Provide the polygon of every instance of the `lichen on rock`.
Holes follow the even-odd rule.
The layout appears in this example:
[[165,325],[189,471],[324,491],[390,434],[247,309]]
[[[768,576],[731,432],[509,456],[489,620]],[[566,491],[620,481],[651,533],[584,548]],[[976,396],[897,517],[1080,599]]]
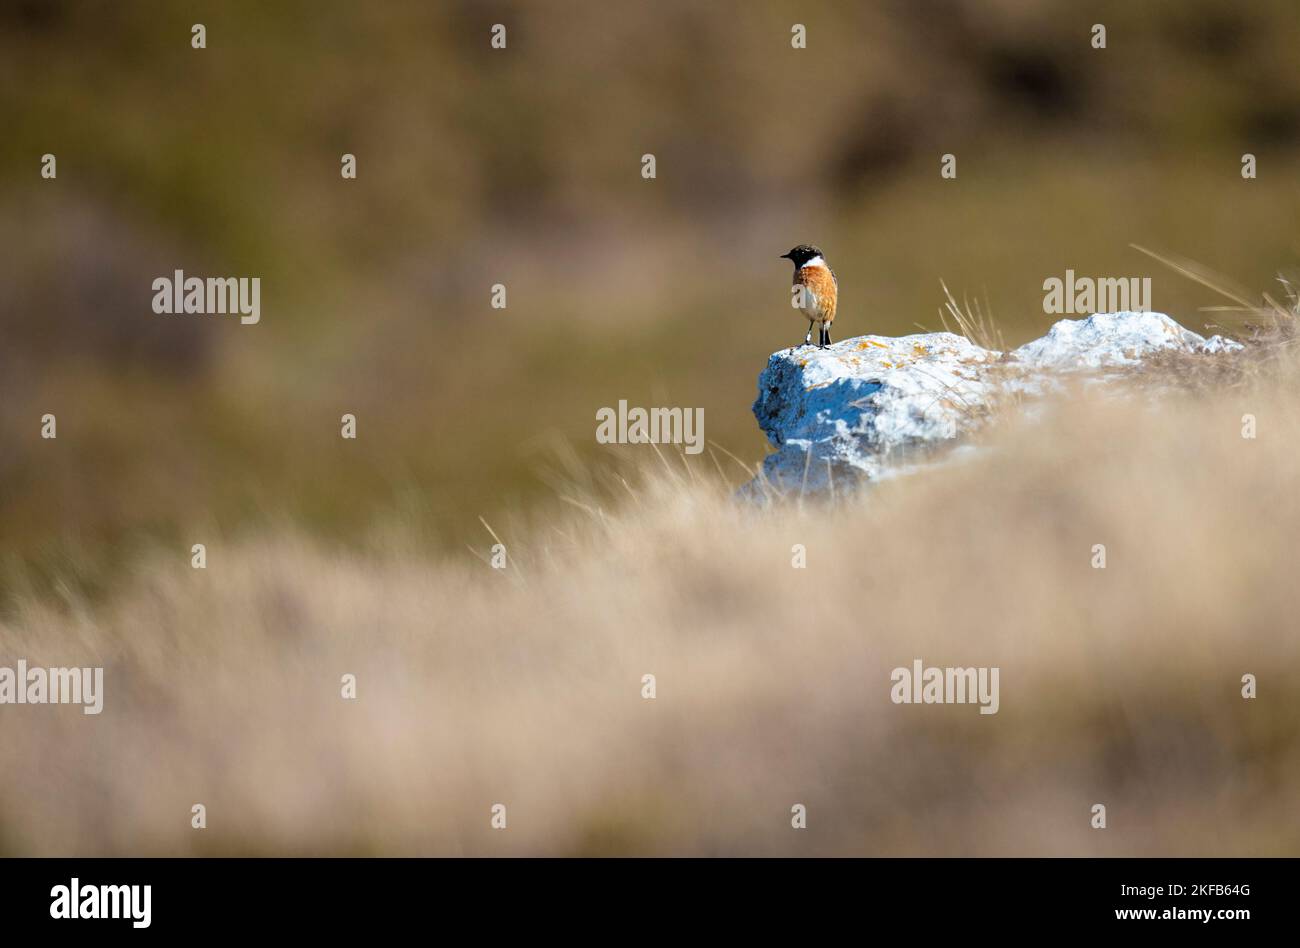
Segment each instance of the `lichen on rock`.
[[[1101,380],[1109,370],[1138,366],[1153,353],[1171,350],[1211,356],[1241,348],[1240,344],[1217,336],[1206,339],[1159,312],[1120,312],[1059,321],[1042,337],[1006,354],[984,348],[948,331],[899,337],[865,336],[846,340],[827,348],[795,347],[773,353],[759,379],[754,415],[776,451],[765,459],[760,478],[779,492],[814,492],[876,479],[952,445],[985,423],[999,398],[1040,396],[1056,388],[1064,378],[1090,374]],[[745,488],[754,497],[767,493],[757,479]]]

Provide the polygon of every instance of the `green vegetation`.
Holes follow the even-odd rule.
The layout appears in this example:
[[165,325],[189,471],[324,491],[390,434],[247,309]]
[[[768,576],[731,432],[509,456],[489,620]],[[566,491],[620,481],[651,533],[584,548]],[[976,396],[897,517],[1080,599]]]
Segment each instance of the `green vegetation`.
[[[482,537],[478,516],[496,517],[550,495],[539,475],[560,445],[596,465],[608,458],[592,437],[595,409],[618,401],[704,406],[708,438],[753,461],[765,450],[748,409],[764,358],[804,331],[786,308],[787,265],[775,256],[800,239],[825,246],[842,282],[838,337],[939,327],[943,289],[982,301],[1014,345],[1042,332],[1042,281],[1070,267],[1081,273],[1154,276],[1154,306],[1199,329],[1197,309],[1219,300],[1129,248],[1134,243],[1200,260],[1257,288],[1298,257],[1300,78],[1293,56],[1300,9],[1285,0],[1234,5],[1205,2],[1038,4],[800,4],[811,47],[791,50],[787,6],[736,2],[700,4],[41,3],[8,5],[0,15],[0,109],[7,118],[1,149],[0,521],[5,587],[60,574],[89,593],[110,583],[133,543],[181,543],[213,525],[235,536],[284,518],[316,534],[363,546],[377,518],[415,521],[430,548],[455,550]],[[179,266],[193,273],[261,276],[265,292],[260,326],[155,316],[148,309],[150,280]],[[360,440],[343,444],[336,433],[343,411],[358,415]],[[59,441],[39,440],[38,418],[58,414]],[[488,48],[491,23],[509,24],[508,50]],[[1240,154],[1258,154],[1260,179],[1240,180]],[[958,155],[957,181],[939,179],[939,155]],[[1108,24],[1108,49],[1087,45],[1092,22]],[[189,25],[208,25],[208,49],[189,48]],[[58,155],[57,181],[38,177],[42,153]],[[339,178],[342,153],[358,155],[358,180]],[[489,308],[490,286],[507,284],[509,309]],[[639,157],[656,153],[659,178],[641,180]]]

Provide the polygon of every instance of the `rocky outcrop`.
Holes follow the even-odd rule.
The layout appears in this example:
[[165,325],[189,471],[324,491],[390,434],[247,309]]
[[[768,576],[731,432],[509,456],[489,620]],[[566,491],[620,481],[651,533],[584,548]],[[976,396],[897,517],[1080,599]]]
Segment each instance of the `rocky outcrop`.
[[[1207,339],[1183,327],[1163,313],[1120,312],[1057,322],[1046,335],[1008,353],[985,349],[960,336],[945,332],[896,337],[864,336],[846,340],[825,349],[799,346],[774,353],[760,376],[753,413],[776,451],[765,459],[760,478],[778,491],[816,491],[878,478],[921,461],[981,426],[999,399],[1011,394],[1021,397],[1044,394],[1073,376],[1101,380],[1116,370],[1139,366],[1154,353],[1170,350],[1214,356],[1242,347],[1217,335]],[[756,480],[748,490],[766,493]]]

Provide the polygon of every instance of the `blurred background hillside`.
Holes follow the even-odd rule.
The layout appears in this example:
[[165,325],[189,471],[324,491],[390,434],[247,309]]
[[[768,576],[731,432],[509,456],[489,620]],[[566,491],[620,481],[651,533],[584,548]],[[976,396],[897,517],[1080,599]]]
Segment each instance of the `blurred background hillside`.
[[[1225,319],[1198,309],[1222,301],[1128,248],[1132,242],[1194,258],[1259,291],[1300,258],[1300,6],[1290,0],[1117,2],[591,2],[193,3],[8,1],[0,9],[0,516],[4,582],[76,573],[93,595],[137,544],[191,542],[203,527],[236,533],[271,518],[288,518],[323,536],[363,544],[379,524],[399,518],[437,548],[483,538],[476,516],[526,508],[549,491],[538,475],[559,443],[596,460],[595,409],[626,399],[632,404],[704,406],[707,436],[751,462],[765,451],[749,408],[767,354],[801,339],[806,327],[788,309],[789,264],[776,256],[800,241],[823,245],[841,280],[836,337],[939,328],[940,283],[985,302],[1012,345],[1043,332],[1042,280],[1065,274],[1153,277],[1153,305],[1194,328]],[[191,275],[262,277],[262,322],[153,315],[151,280],[179,268]],[[338,437],[341,413],[358,415],[358,441]],[[58,441],[40,440],[39,417],[58,415]],[[1241,180],[1242,153],[1258,155],[1259,180]],[[508,49],[489,48],[491,24],[507,25]],[[190,48],[190,24],[207,25],[207,50]],[[957,180],[939,178],[942,153],[957,155]],[[40,156],[57,155],[58,179],[41,180]],[[357,155],[358,179],[340,178],[341,154]],[[791,24],[807,25],[808,49],[791,49]],[[1107,49],[1089,46],[1091,24],[1107,25]],[[490,308],[492,284],[508,287],[508,308]],[[657,156],[657,179],[641,179],[642,154]]]

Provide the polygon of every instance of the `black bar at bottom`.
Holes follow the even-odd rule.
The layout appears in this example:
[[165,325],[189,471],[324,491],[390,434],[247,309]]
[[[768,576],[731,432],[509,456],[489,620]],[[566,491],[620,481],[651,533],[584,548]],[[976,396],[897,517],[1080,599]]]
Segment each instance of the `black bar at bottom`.
[[1032,931],[1054,928],[1225,936],[1284,925],[1292,913],[1290,893],[1300,867],[1295,859],[573,859],[52,859],[0,859],[0,898],[6,935],[28,930],[47,935],[162,937],[282,932],[296,937],[385,934],[433,923],[430,934],[452,935],[447,923],[485,934],[528,933],[680,934],[737,936],[744,933],[803,935],[903,926],[921,936]]

